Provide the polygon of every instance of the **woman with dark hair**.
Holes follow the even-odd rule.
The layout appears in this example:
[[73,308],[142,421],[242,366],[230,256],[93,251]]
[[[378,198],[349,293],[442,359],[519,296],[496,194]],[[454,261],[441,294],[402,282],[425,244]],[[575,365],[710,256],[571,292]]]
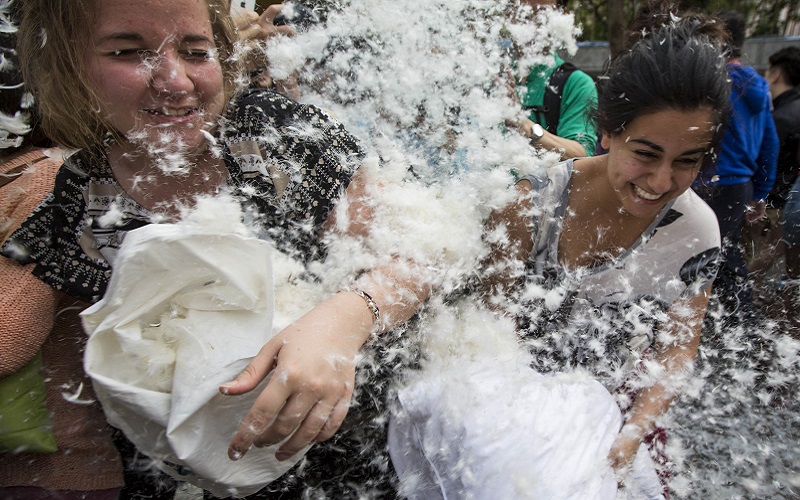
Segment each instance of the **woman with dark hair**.
[[[530,362],[537,376],[519,375],[534,379],[510,400],[482,387],[513,387],[513,383],[489,383],[508,367],[491,367],[464,378],[463,388],[480,407],[464,409],[444,396],[415,400],[437,382],[437,374],[422,374],[419,384],[400,392],[399,440],[426,458],[418,463],[432,464],[436,474],[427,474],[407,465],[410,453],[392,452],[403,479],[431,478],[435,489],[459,496],[469,492],[479,498],[491,488],[523,487],[525,495],[562,499],[549,488],[583,487],[587,495],[569,498],[602,498],[599,483],[590,482],[609,462],[619,481],[631,484],[629,470],[643,443],[691,373],[719,253],[719,229],[712,210],[689,188],[701,169],[712,166],[729,108],[725,60],[713,22],[697,16],[680,21],[675,18],[650,32],[612,63],[600,95],[596,117],[607,154],[557,163],[544,173],[519,180],[514,201],[490,217],[488,235],[508,235],[496,239],[487,262],[486,302],[518,319],[517,333],[531,352]],[[604,397],[584,399],[582,409],[562,405],[576,393],[567,388],[539,397],[557,378],[554,372],[588,372],[609,391],[621,411],[622,428],[610,424],[611,440],[588,439],[577,446],[566,434],[602,432],[605,412],[579,429],[566,429],[564,434],[548,431],[560,420],[568,423],[597,411]],[[559,448],[566,458],[561,472],[547,473],[548,463],[559,458]],[[596,444],[601,450],[592,465],[580,465]],[[503,450],[514,450],[500,468],[488,462],[503,460]],[[657,486],[648,496],[661,496]],[[470,427],[485,421],[491,427]],[[458,445],[448,445],[458,433]],[[425,414],[434,424],[417,418]],[[596,393],[590,386],[583,394]]]

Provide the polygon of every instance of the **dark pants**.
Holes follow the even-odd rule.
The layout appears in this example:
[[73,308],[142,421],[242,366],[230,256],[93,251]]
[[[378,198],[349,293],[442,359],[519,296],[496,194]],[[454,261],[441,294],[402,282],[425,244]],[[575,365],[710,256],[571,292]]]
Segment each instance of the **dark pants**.
[[752,200],[753,192],[752,182],[726,186],[717,186],[697,190],[697,192],[713,210],[717,216],[722,238],[722,247],[720,268],[713,286],[719,301],[725,308],[726,317],[741,320],[751,319],[754,312],[751,286],[748,279],[748,273],[741,245],[742,230],[746,211]]

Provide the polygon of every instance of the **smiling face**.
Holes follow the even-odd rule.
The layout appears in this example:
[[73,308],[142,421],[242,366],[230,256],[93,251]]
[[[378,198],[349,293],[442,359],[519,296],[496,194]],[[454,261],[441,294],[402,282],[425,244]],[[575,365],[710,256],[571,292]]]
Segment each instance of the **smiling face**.
[[206,147],[203,131],[212,128],[225,104],[222,68],[217,58],[208,8],[205,0],[105,0],[97,3],[97,21],[93,30],[87,55],[88,77],[101,101],[101,111],[109,124],[124,136],[143,140],[148,144],[169,142],[188,154],[203,152]]
[[604,133],[601,144],[609,150],[607,173],[610,186],[620,207],[635,217],[654,218],[667,203],[681,195],[691,186],[698,174],[703,158],[708,152],[716,125],[711,109],[702,108],[694,111],[667,109],[638,116],[620,134],[613,136]]

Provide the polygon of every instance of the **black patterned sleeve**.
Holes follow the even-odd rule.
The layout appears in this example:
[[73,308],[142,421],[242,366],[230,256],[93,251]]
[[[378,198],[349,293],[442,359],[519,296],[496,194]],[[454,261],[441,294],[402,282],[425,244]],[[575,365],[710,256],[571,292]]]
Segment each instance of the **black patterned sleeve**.
[[364,155],[356,139],[339,123],[319,108],[295,102],[271,91],[249,90],[240,96],[229,113],[223,128],[223,135],[238,172],[232,172],[235,184],[259,206],[268,228],[284,227],[297,233],[304,227],[311,232],[318,231],[360,165]]
[[90,303],[97,301],[103,295],[111,273],[109,265],[102,259],[88,256],[81,246],[81,237],[88,222],[84,197],[88,177],[79,171],[62,166],[57,175],[53,190],[41,203],[21,226],[9,238],[0,251],[5,256],[22,264],[37,263],[32,274],[57,290]]

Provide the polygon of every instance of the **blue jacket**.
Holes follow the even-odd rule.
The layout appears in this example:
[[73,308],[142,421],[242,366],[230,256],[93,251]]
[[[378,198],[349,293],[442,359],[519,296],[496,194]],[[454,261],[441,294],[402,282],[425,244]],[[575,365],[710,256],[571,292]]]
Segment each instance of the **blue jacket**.
[[757,200],[765,199],[775,182],[779,142],[771,112],[771,99],[768,89],[768,83],[753,68],[734,63],[728,63],[728,72],[731,82],[731,94],[730,99],[733,111],[724,134],[714,174],[719,178],[712,184],[721,185],[731,185],[743,183],[752,180],[754,189],[753,198]]

